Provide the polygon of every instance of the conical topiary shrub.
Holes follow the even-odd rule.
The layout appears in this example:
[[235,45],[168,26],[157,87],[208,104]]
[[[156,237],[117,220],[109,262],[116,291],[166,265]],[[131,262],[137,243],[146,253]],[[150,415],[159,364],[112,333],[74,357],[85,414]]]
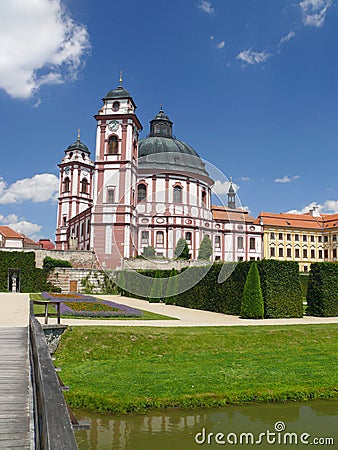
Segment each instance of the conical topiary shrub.
[[260,319],[264,318],[264,302],[261,288],[259,272],[257,266],[256,262],[252,262],[248,273],[244,287],[243,293],[243,297],[241,307],[241,317],[248,319]]
[[161,301],[162,297],[162,287],[163,281],[161,277],[161,274],[159,270],[157,270],[154,277],[152,285],[149,299],[149,303],[157,303]]

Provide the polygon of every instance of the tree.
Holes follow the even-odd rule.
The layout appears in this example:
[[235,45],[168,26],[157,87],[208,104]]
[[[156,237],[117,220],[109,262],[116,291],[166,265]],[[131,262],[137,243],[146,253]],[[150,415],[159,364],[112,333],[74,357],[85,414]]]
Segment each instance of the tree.
[[209,236],[205,235],[203,238],[200,245],[198,257],[199,260],[209,260],[213,250],[212,245],[212,243]]
[[150,246],[143,248],[143,252],[142,254],[144,258],[155,258],[156,255],[155,248],[151,246]]
[[259,319],[264,318],[264,302],[261,288],[260,279],[258,268],[256,262],[252,262],[249,271],[247,275],[246,280],[244,287],[243,296],[241,307],[241,317],[248,319]]
[[177,297],[178,293],[178,273],[176,269],[172,267],[169,277],[166,294],[166,301],[165,299],[166,304],[175,304],[176,302]]
[[185,239],[181,238],[180,238],[177,243],[175,250],[174,249],[174,254],[177,259],[182,259],[189,260],[190,258],[191,257],[189,248],[187,243]]
[[157,270],[154,277],[150,293],[149,302],[150,303],[159,303],[162,298],[162,287],[163,281],[161,277],[161,271]]

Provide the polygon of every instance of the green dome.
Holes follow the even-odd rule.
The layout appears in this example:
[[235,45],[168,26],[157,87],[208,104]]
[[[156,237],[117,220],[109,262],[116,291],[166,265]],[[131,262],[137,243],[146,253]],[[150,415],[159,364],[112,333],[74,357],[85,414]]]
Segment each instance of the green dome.
[[81,152],[85,152],[89,154],[90,152],[87,146],[84,144],[78,139],[77,141],[69,145],[65,151],[66,152],[78,150]]
[[104,100],[127,98],[132,98],[129,92],[126,90],[121,86],[120,86],[117,88],[109,91],[104,98]]
[[144,139],[140,140],[139,145],[139,157],[141,157],[156,153],[180,153],[192,155],[196,157],[200,157],[195,150],[187,144],[174,138],[161,136],[157,137],[151,136]]
[[139,141],[139,165],[140,169],[154,169],[163,171],[178,172],[189,172],[197,175],[201,175],[205,177],[209,177],[209,175],[205,168],[205,165],[195,150],[187,144],[172,137],[154,136],[150,136]]

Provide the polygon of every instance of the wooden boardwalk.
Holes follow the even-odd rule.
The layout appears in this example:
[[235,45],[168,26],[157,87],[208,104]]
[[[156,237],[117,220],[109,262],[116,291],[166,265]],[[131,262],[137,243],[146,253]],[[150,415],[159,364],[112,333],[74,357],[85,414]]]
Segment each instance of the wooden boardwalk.
[[[28,345],[28,308],[26,308],[27,298],[13,294],[0,294],[0,449],[12,450],[17,449],[31,449],[30,416],[30,371]],[[4,320],[9,317],[11,308],[13,315],[10,319]],[[15,313],[20,308],[19,315],[15,319]],[[5,320],[6,326],[3,325]]]

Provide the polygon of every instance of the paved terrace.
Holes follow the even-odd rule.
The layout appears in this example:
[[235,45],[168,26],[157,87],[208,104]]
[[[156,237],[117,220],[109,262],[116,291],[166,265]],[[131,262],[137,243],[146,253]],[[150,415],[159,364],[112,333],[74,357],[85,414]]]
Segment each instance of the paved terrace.
[[27,294],[6,294],[0,293],[0,449],[30,449],[31,434],[30,431],[30,394],[29,381],[30,375],[28,345],[29,345],[28,336],[29,303]]
[[[105,326],[145,326],[170,327],[219,326],[246,326],[269,325],[304,324],[317,324],[338,323],[338,317],[330,318],[308,317],[293,319],[270,319],[254,320],[242,319],[236,316],[232,316],[219,313],[190,309],[172,305],[167,305],[163,303],[149,303],[149,301],[113,295],[95,295],[99,298],[109,300],[125,305],[172,317],[176,320],[111,320],[77,319],[61,319],[61,323],[74,326],[78,325]],[[57,319],[49,319],[49,323],[55,323]],[[39,321],[43,322],[43,318]]]

